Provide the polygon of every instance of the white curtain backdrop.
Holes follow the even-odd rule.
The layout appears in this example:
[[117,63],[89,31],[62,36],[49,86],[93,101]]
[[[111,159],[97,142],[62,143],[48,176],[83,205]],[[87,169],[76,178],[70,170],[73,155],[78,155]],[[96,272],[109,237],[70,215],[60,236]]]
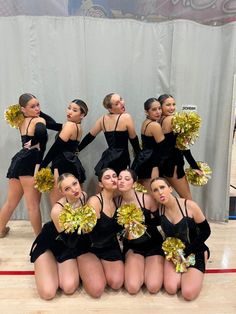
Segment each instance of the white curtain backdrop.
[[[90,112],[83,122],[85,135],[97,118],[105,112],[101,102],[105,95],[114,91],[119,93],[125,98],[127,110],[133,116],[138,134],[140,134],[140,126],[144,117],[143,102],[150,97],[157,97],[163,93],[171,93],[176,99],[179,111],[186,104],[194,104],[203,120],[199,138],[192,150],[196,160],[206,161],[213,170],[212,178],[206,186],[192,188],[193,196],[210,220],[221,221],[227,220],[229,204],[229,176],[233,118],[232,110],[233,76],[236,71],[236,22],[218,27],[206,26],[183,20],[159,23],[145,23],[132,20],[114,20],[79,17],[42,17],[18,16],[18,17],[0,17],[0,37],[2,42],[0,52],[0,106],[1,110],[0,141],[0,206],[4,203],[7,192],[7,184],[6,174],[11,158],[21,146],[19,132],[6,124],[3,114],[7,106],[17,102],[20,94],[27,92],[35,94],[40,101],[42,110],[61,122],[66,120],[65,111],[68,103],[75,98],[80,98],[87,102]],[[90,194],[94,193],[96,181],[93,169],[106,145],[102,134],[79,155],[87,173],[87,180],[84,187]],[[23,201],[12,218],[22,219],[28,217]],[[48,219],[49,208],[46,194],[42,199],[42,209],[44,220]],[[56,133],[50,131],[49,148]]]

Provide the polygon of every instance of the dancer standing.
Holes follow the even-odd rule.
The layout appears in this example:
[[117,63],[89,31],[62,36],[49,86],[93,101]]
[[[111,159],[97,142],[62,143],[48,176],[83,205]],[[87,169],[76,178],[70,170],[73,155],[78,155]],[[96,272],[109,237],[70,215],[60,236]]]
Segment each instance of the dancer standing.
[[[0,238],[5,237],[10,228],[6,226],[23,195],[25,200],[29,218],[35,234],[36,236],[41,230],[42,226],[40,209],[39,205],[40,201],[40,194],[34,187],[35,184],[34,179],[34,175],[41,161],[46,147],[47,137],[47,133],[44,118],[39,117],[40,111],[40,107],[38,99],[31,94],[25,93],[20,96],[19,103],[22,112],[24,116],[24,120],[19,128],[23,148],[13,157],[7,175],[9,182],[7,199],[0,211]],[[32,142],[29,148],[25,148],[24,146],[28,141]]]

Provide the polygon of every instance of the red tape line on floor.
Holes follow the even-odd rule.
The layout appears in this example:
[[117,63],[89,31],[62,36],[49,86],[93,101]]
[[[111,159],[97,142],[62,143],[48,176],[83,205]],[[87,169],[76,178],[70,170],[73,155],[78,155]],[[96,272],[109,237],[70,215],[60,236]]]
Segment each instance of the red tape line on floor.
[[[7,271],[0,271],[0,275],[34,275],[34,271],[9,271],[5,270]],[[211,274],[216,273],[214,274],[221,273],[236,273],[236,269],[234,268],[230,269],[207,269],[206,272],[207,274]]]

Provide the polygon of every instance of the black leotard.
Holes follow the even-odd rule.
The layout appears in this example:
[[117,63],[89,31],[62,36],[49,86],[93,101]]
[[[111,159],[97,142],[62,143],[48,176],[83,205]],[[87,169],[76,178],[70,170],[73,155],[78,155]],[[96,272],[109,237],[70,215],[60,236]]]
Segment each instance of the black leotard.
[[[142,194],[142,204],[140,201],[136,192],[135,195],[141,209],[142,209],[144,216],[144,223],[147,228],[145,234],[140,237],[140,238],[129,240],[126,238],[123,239],[123,250],[124,256],[130,248],[134,253],[139,254],[145,257],[149,256],[158,255],[164,256],[162,249],[162,245],[163,239],[159,231],[158,231],[155,219],[152,218],[152,214],[150,210],[146,209],[144,200],[145,194]],[[122,197],[119,197],[118,201],[121,206],[122,201]]]
[[[176,201],[183,217],[178,223],[174,224],[165,216],[165,207],[161,206],[160,212],[160,216],[161,226],[164,233],[166,237],[175,237],[181,239],[185,245],[187,249],[197,236],[199,231],[197,225],[194,220],[194,219],[188,216],[187,207],[187,200],[185,200],[185,216],[181,207],[177,198],[176,197]],[[204,252],[207,251],[209,256],[210,252],[208,247],[207,247],[204,242],[198,244],[198,249],[194,252],[195,256],[196,262],[194,266],[190,266],[198,269],[203,272],[205,271],[205,263]]]
[[117,223],[116,214],[116,210],[112,218],[108,216],[103,212],[103,198],[101,193],[97,196],[96,196],[99,200],[101,204],[100,218],[96,221],[98,222],[90,234],[91,244],[90,252],[94,253],[98,258],[110,261],[122,260],[123,259],[119,243],[117,238],[117,234],[121,228]]
[[111,168],[115,170],[117,174],[122,170],[126,169],[130,164],[130,158],[128,148],[128,143],[129,135],[127,130],[123,131],[117,131],[118,124],[121,114],[120,114],[117,119],[114,130],[112,131],[106,131],[104,120],[105,116],[104,115],[103,120],[104,134],[109,148],[105,150],[102,155],[101,158],[95,167],[95,174],[98,175],[102,169],[107,168]]
[[[10,179],[13,178],[19,179],[19,176],[33,176],[34,174],[36,164],[38,164],[41,162],[46,146],[47,139],[48,139],[46,127],[43,123],[40,122],[36,123],[35,128],[34,135],[28,135],[28,131],[31,121],[35,118],[32,118],[29,122],[26,130],[26,134],[21,136],[22,148],[19,152],[15,154],[11,161],[11,163],[6,176]],[[39,149],[35,147],[35,148],[24,148],[24,145],[31,140],[31,147],[35,145],[39,144]]]
[[[88,249],[91,245],[90,240],[87,234],[78,235],[76,231],[72,233],[58,232],[53,222],[54,221],[50,221],[45,223],[40,234],[36,238],[32,245],[30,253],[31,261],[33,264],[39,256],[44,253],[48,250],[52,252],[57,262],[61,263],[69,259],[73,259],[88,251]],[[84,205],[85,203],[85,196],[83,193],[80,199],[81,204]],[[63,204],[57,202],[57,203],[63,207]]]

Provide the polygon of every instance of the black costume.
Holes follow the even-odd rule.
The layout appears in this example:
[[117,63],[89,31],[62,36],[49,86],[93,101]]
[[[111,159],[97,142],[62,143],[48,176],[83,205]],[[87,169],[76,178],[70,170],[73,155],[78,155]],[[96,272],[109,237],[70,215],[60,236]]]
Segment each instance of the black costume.
[[[35,128],[34,135],[32,136],[28,135],[28,131],[31,121],[35,118],[31,118],[27,127],[25,135],[21,135],[22,149],[12,158],[10,166],[7,173],[7,176],[9,179],[14,178],[19,179],[19,176],[33,176],[34,174],[36,164],[40,164],[46,147],[46,143],[48,138],[47,133],[46,126],[41,122],[36,123]],[[35,147],[36,148],[24,148],[24,145],[31,140],[30,146],[32,147],[39,144],[39,149]]]
[[[130,240],[124,237],[123,240],[123,252],[124,256],[130,248],[134,253],[139,254],[145,257],[156,255],[164,256],[164,253],[162,249],[162,245],[163,239],[160,233],[157,228],[156,220],[152,216],[151,211],[145,208],[144,193],[142,195],[142,204],[140,201],[135,191],[135,195],[140,207],[143,212],[144,218],[144,224],[147,228],[144,234],[140,238]],[[118,201],[121,207],[122,197],[118,197]]]
[[[39,256],[49,250],[52,252],[57,262],[61,263],[69,259],[75,258],[88,251],[87,250],[90,245],[90,240],[87,234],[78,235],[77,231],[72,233],[58,232],[52,220],[49,222],[45,223],[40,234],[37,237],[33,243],[30,253],[30,260],[33,264]],[[81,204],[84,205],[85,203],[85,196],[83,193],[83,198],[84,199],[80,198]],[[63,207],[61,203],[57,202],[57,203]]]
[[[159,169],[159,175],[162,177],[173,177],[174,175],[175,166],[177,166],[177,177],[178,179],[184,177],[185,173],[184,168],[184,157],[185,157],[192,169],[196,169],[200,170],[189,149],[187,150],[181,150],[176,147],[176,139],[178,134],[174,134],[173,130],[172,132],[166,133],[165,135],[166,147],[168,151],[167,154],[168,157],[164,159]],[[161,124],[161,126],[164,120],[165,119],[162,119]]]
[[[70,173],[74,175],[78,179],[80,183],[84,182],[86,178],[84,169],[76,153],[79,145],[79,141],[70,139],[66,142],[62,140],[58,133],[56,139],[56,140],[50,149],[41,163],[39,168],[45,168],[52,160],[51,168],[54,173],[54,169],[58,169],[59,175],[66,173]],[[77,129],[77,133],[76,138],[78,138],[78,134],[79,132],[77,124],[75,124]]]
[[137,155],[136,156],[131,166],[131,169],[134,170],[138,177],[138,179],[147,179],[151,178],[152,171],[154,167],[160,167],[166,158],[167,148],[166,150],[165,143],[165,139],[159,143],[157,143],[154,137],[155,136],[149,136],[145,135],[148,126],[153,122],[154,123],[158,123],[154,121],[150,121],[146,126],[144,130],[144,134],[141,134],[142,144],[142,151]]
[[[123,131],[117,131],[117,128],[121,114],[119,114],[113,131],[106,131],[105,122],[105,116],[103,116],[103,122],[104,134],[109,148],[105,150],[102,155],[100,160],[95,167],[95,174],[98,175],[102,169],[107,168],[112,168],[118,174],[122,170],[127,169],[130,165],[130,158],[128,148],[128,140],[129,140],[134,150],[135,154],[138,154],[140,150],[138,138],[137,136],[131,140],[127,130]],[[91,133],[88,133],[83,139],[78,147],[79,151],[85,148],[88,144],[92,142],[95,138]]]
[[188,217],[187,206],[187,200],[185,200],[185,216],[181,207],[177,198],[176,197],[176,201],[183,217],[179,222],[175,224],[171,223],[165,215],[165,206],[161,206],[160,213],[160,220],[162,229],[166,237],[174,237],[178,238],[183,241],[186,247],[184,251],[186,258],[189,254],[194,253],[195,255],[195,265],[189,266],[195,268],[205,273],[205,263],[204,252],[207,251],[209,259],[210,253],[209,248],[205,245],[204,241],[209,237],[210,233],[210,226],[206,220],[199,224],[195,223],[194,218]]
[[130,164],[130,158],[128,148],[128,140],[129,138],[128,131],[116,131],[118,124],[119,120],[121,116],[121,113],[117,119],[114,131],[106,131],[104,120],[105,117],[103,117],[104,134],[109,148],[105,150],[102,155],[100,160],[95,167],[95,174],[98,175],[102,169],[107,168],[112,168],[118,174],[122,170],[126,169]]
[[100,219],[97,220],[97,223],[93,229],[89,234],[91,241],[91,246],[89,252],[93,253],[100,259],[111,261],[123,260],[122,254],[118,240],[117,233],[121,230],[121,226],[117,222],[116,215],[117,217],[116,211],[112,218],[108,216],[103,212],[103,198],[101,193],[97,196],[101,204]]

